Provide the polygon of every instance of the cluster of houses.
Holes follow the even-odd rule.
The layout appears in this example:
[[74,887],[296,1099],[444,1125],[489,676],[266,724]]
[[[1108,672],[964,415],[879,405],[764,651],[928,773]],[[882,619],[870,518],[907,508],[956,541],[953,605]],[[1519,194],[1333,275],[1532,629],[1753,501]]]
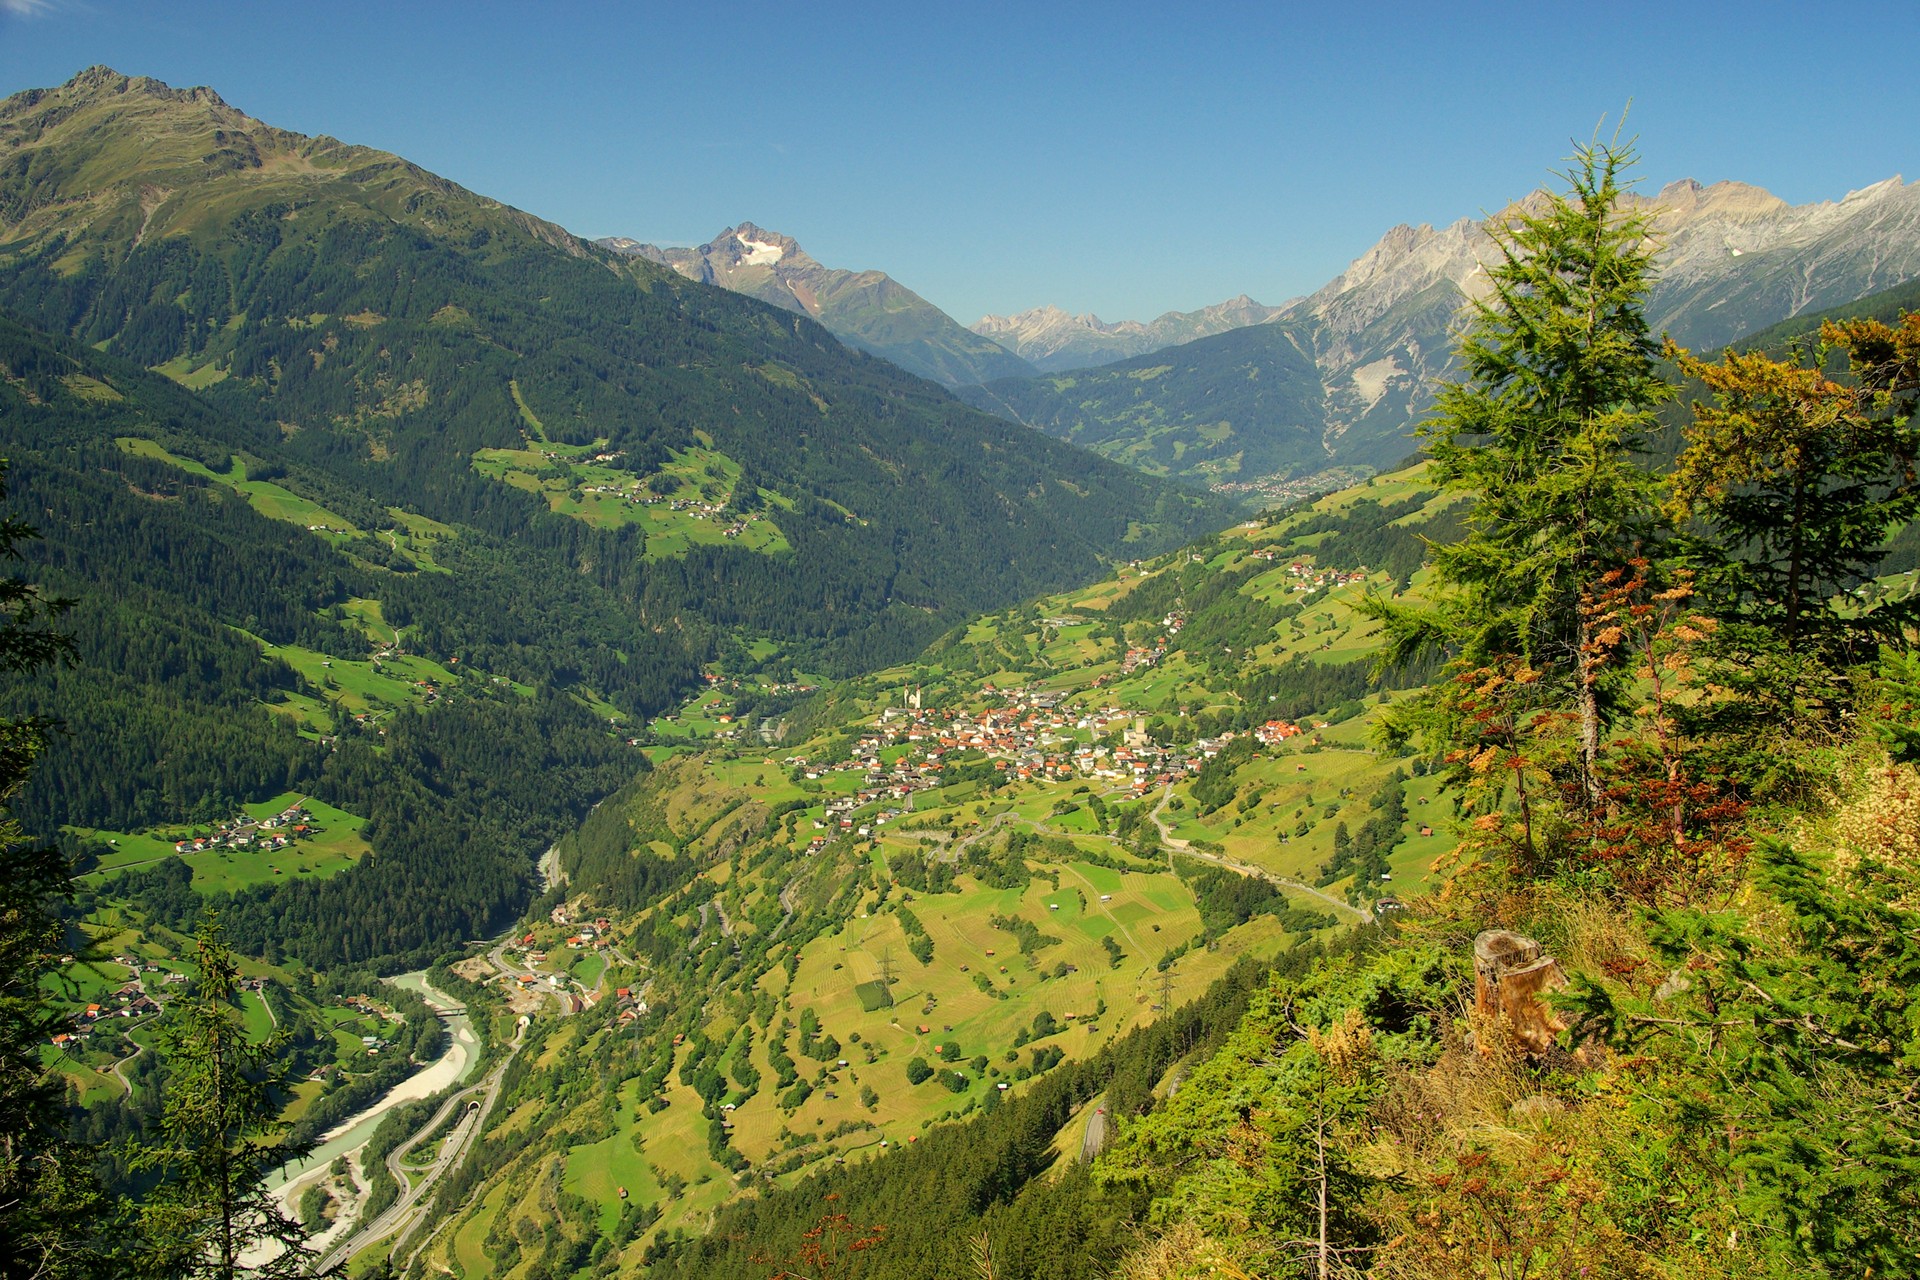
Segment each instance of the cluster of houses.
[[[1181,746],[1163,746],[1150,739],[1138,714],[1116,706],[1082,710],[1064,708],[1059,693],[1019,688],[999,691],[989,684],[981,691],[995,702],[981,709],[923,709],[915,705],[885,709],[844,762],[816,765],[797,755],[785,761],[809,780],[818,780],[831,773],[858,772],[863,776],[857,789],[828,801],[815,829],[864,837],[898,817],[914,793],[939,787],[948,762],[958,753],[978,751],[1009,777],[1020,781],[1094,778],[1123,785],[1137,795],[1195,773],[1235,736],[1231,733]],[[1259,730],[1263,741],[1279,741],[1303,732],[1299,725],[1274,720]],[[831,837],[815,836],[809,849],[818,850]],[[908,746],[888,763],[889,748]]]
[[[1366,581],[1370,572],[1364,565],[1352,570],[1320,569],[1310,562],[1295,560],[1287,566],[1286,573],[1295,580],[1288,588],[1291,593],[1309,592],[1317,589]],[[1270,561],[1276,560],[1278,555],[1270,549],[1254,553],[1261,558]]]
[[750,526],[764,517],[758,512],[728,517],[731,496],[716,502],[700,498],[664,497],[642,489],[637,481],[623,487],[615,484],[595,484],[583,486],[582,493],[620,498],[630,507],[664,507],[673,512],[687,515],[692,518],[717,522],[727,519],[727,525],[721,532],[725,538],[738,538]]
[[[339,998],[339,1003],[363,1016],[378,1018],[383,1022],[393,1021],[397,1016],[391,1008],[380,1004],[363,995],[354,995]],[[388,1039],[376,1034],[363,1034],[358,1037],[366,1056],[376,1056],[391,1043]],[[322,1066],[313,1073],[313,1078],[323,1078],[332,1072],[330,1066]]]
[[[699,499],[674,498],[666,499],[650,495],[640,505],[654,506],[666,503],[671,511],[688,514],[697,519],[703,519],[717,522],[726,516],[731,498],[717,503]],[[722,531],[722,536],[729,539],[737,539],[752,525],[764,518],[761,513],[755,512],[733,518]]]
[[[579,460],[573,455],[564,455],[551,448],[535,449],[544,461],[565,465]],[[603,465],[611,464],[624,456],[624,450],[606,451],[591,456],[590,462]]]
[[[1211,484],[1211,491],[1225,495],[1258,495],[1267,507],[1275,507],[1340,490],[1365,481],[1365,472],[1354,473],[1343,468],[1299,477],[1275,475],[1245,480],[1224,481]],[[1257,526],[1258,522],[1248,521],[1249,526]]]
[[[724,677],[709,671],[704,677],[709,690],[737,693],[749,690],[776,695],[810,693],[817,689],[818,685],[796,682],[746,682],[737,677]],[[708,708],[722,728],[716,731],[716,737],[724,741],[737,741],[742,736],[733,710],[723,709],[722,704],[715,703]],[[680,713],[669,713],[661,716],[666,723],[677,723],[680,719]]]
[[[604,917],[598,917],[591,923],[581,923],[565,942],[571,950],[602,949],[609,945],[608,932],[611,923]],[[554,923],[563,924],[568,923],[564,907],[557,907],[553,910],[559,914],[552,916]],[[528,940],[533,937],[529,933]]]
[[[647,490],[638,479],[623,484],[599,483],[582,486],[582,493],[619,498],[631,507],[653,507],[665,505],[671,511],[690,515],[694,518],[718,521],[726,516],[731,497],[714,502],[699,498],[664,497]],[[753,523],[762,518],[758,512],[733,519],[723,531],[723,537],[737,538]],[[624,456],[623,450],[593,454],[588,461],[603,465],[615,463]],[[566,464],[579,460],[571,456],[565,457],[552,450],[540,450],[540,455],[545,461]]]
[[[53,1034],[50,1041],[56,1048],[70,1048],[84,1042],[98,1025],[111,1018],[142,1019],[162,1011],[164,993],[148,994],[142,974],[160,971],[159,966],[130,957],[116,957],[116,962],[129,969],[132,975],[110,992],[103,994],[98,1002],[90,1003],[68,1016],[68,1031]],[[184,975],[169,973],[162,979],[162,983],[186,981]]]
[[1122,658],[1120,674],[1125,675],[1156,664],[1164,658],[1168,648],[1164,641],[1159,641],[1150,647],[1138,646],[1128,648]]
[[622,1025],[630,1024],[647,1014],[649,1006],[646,1001],[638,995],[629,987],[620,987],[615,990],[614,997],[619,1011],[616,1016],[616,1021]]
[[240,851],[270,851],[286,848],[291,842],[316,834],[311,814],[303,804],[297,803],[276,814],[259,820],[243,817],[229,820],[217,826],[211,834],[176,841],[175,852],[183,855],[221,849]]
[[[1300,724],[1281,720],[1269,720],[1253,731],[1256,738],[1263,745],[1277,745],[1291,738],[1302,735],[1305,731]],[[1323,729],[1327,727],[1326,722],[1314,722],[1314,729]]]
[[[147,975],[158,975],[159,988],[184,984],[189,980],[185,973],[165,970],[158,964],[130,955],[117,955],[113,961],[127,970],[129,976],[111,991],[70,1014],[67,1020],[68,1030],[51,1036],[51,1043],[57,1048],[72,1048],[84,1043],[96,1028],[112,1018],[142,1020],[162,1011],[167,999],[166,990],[148,991]],[[265,987],[265,979],[250,978],[242,981],[241,989],[258,992]]]
[[[550,922],[556,925],[578,924],[578,933],[568,941],[570,946],[582,942],[593,943],[597,939],[597,945],[605,945],[607,932],[611,927],[611,921],[605,917],[595,917],[590,923],[575,920],[575,908],[564,903],[553,907],[549,914]],[[534,935],[527,934],[526,943],[531,944]]]
[[[562,1001],[569,1012],[577,1013],[594,1006],[599,998],[594,992],[580,993],[567,990],[569,979],[564,973],[538,971],[550,960],[550,951],[540,948],[536,932],[529,931],[512,941],[505,955],[528,966],[524,971],[510,970],[504,977],[510,1005],[517,1012],[528,1012],[537,1007],[543,994],[551,994]],[[557,905],[550,910],[549,919],[552,924],[571,929],[564,941],[569,950],[603,952],[612,945],[611,921],[603,916],[588,920],[579,914],[578,903]]]

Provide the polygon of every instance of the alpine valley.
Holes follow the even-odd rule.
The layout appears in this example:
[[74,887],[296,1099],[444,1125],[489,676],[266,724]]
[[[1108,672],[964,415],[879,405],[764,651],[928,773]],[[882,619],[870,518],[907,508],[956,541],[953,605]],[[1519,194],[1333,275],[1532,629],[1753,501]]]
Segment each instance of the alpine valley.
[[[1596,143],[1557,190],[1443,229],[1399,227],[1314,295],[1112,324],[1050,308],[964,327],[884,273],[823,267],[790,238],[743,221],[696,249],[584,238],[379,151],[264,124],[217,96],[99,68],[0,101],[0,439],[13,578],[0,585],[0,775],[7,801],[5,896],[0,1274],[894,1280],[1920,1276],[1920,852],[1920,485],[1920,188],[1895,180],[1805,207],[1732,182],[1623,195],[1620,152]],[[1577,334],[1557,366],[1515,333]]]

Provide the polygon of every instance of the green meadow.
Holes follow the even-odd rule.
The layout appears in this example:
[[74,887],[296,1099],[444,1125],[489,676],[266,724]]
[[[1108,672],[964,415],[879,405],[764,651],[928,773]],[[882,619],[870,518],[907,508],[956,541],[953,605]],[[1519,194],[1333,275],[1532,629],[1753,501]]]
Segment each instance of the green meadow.
[[[741,476],[740,464],[720,452],[699,446],[677,451],[660,471],[643,478],[595,457],[605,456],[606,440],[586,447],[552,443],[536,432],[523,449],[484,449],[475,453],[472,465],[479,474],[542,497],[552,511],[601,528],[641,525],[646,537],[646,559],[656,560],[680,556],[694,545],[734,545],[771,555],[792,550],[771,513],[792,503],[768,490],[759,491],[763,508],[750,514],[702,513],[693,509],[673,510],[675,502],[726,506]],[[737,522],[741,527],[733,538],[725,535]]]

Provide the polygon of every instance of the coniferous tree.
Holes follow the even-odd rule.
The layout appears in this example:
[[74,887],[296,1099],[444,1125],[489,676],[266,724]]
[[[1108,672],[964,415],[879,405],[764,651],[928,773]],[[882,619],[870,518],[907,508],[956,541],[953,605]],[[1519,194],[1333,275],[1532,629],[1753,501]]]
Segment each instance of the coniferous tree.
[[266,1178],[284,1163],[303,1154],[300,1146],[265,1140],[280,1131],[281,1095],[291,1084],[278,1035],[258,1045],[249,1041],[237,1002],[241,992],[240,968],[214,922],[200,928],[193,957],[197,975],[191,991],[168,1008],[158,1044],[167,1069],[161,1140],[137,1151],[135,1167],[161,1174],[161,1181],[140,1205],[142,1269],[157,1280],[234,1280],[242,1275],[274,1278],[310,1275],[315,1256],[300,1225],[289,1217],[267,1187]]
[[1389,624],[1391,659],[1403,661],[1436,644],[1457,654],[1466,669],[1505,670],[1538,701],[1565,707],[1576,725],[1576,776],[1590,806],[1600,799],[1598,764],[1614,673],[1596,659],[1583,597],[1607,571],[1624,563],[1658,534],[1656,478],[1635,459],[1657,407],[1675,394],[1661,373],[1642,307],[1653,282],[1653,247],[1647,215],[1622,206],[1631,147],[1595,141],[1576,150],[1563,193],[1547,193],[1496,221],[1491,231],[1502,257],[1487,268],[1492,292],[1473,303],[1473,320],[1459,350],[1464,377],[1441,391],[1433,420],[1423,429],[1435,479],[1473,504],[1459,541],[1429,548],[1442,587],[1435,608],[1421,611],[1374,600],[1372,610]]
[[1720,647],[1733,666],[1726,681],[1749,701],[1773,707],[1786,720],[1845,703],[1849,671],[1872,661],[1883,643],[1899,643],[1920,612],[1914,599],[1885,599],[1868,586],[1890,535],[1920,513],[1920,431],[1912,422],[1912,390],[1920,380],[1920,313],[1906,315],[1899,329],[1872,320],[1825,326],[1815,347],[1791,347],[1785,357],[1728,351],[1717,364],[1674,349],[1680,368],[1715,393],[1715,405],[1697,404],[1672,481],[1672,512],[1706,526],[1696,548],[1710,605],[1726,625]]
[[[63,1276],[85,1274],[98,1259],[87,1228],[101,1219],[101,1205],[86,1153],[66,1140],[59,1077],[45,1068],[40,1048],[63,1022],[59,1008],[47,997],[57,982],[67,940],[57,901],[70,890],[70,868],[58,850],[28,839],[9,808],[44,748],[53,725],[41,718],[0,721],[0,806],[0,858],[0,1275]],[[71,653],[72,640],[52,625],[72,602],[47,598],[20,577],[0,578],[0,670],[13,679],[30,677]],[[40,536],[34,527],[12,517],[0,519],[0,558],[16,559],[20,542]],[[0,460],[0,496],[4,496],[5,463]]]

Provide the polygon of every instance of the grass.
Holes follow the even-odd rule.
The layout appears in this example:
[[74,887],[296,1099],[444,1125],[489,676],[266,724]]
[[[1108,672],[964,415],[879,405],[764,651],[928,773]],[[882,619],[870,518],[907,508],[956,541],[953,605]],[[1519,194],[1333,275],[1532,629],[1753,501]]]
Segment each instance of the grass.
[[365,819],[293,791],[243,807],[243,812],[256,819],[275,815],[297,802],[306,806],[318,831],[310,838],[291,842],[286,848],[272,851],[207,850],[199,853],[175,855],[175,843],[209,832],[205,825],[176,825],[128,834],[87,828],[68,828],[72,833],[91,840],[109,842],[110,853],[102,858],[97,868],[81,878],[83,883],[97,887],[125,869],[179,855],[193,871],[193,885],[198,892],[231,891],[288,876],[326,878],[352,865],[371,850],[360,834]]
[[637,1206],[664,1197],[664,1192],[652,1173],[641,1144],[633,1140],[643,1127],[643,1113],[635,1098],[634,1082],[630,1081],[619,1088],[612,1134],[598,1142],[570,1148],[566,1155],[565,1189],[600,1205],[599,1228],[601,1235],[611,1234],[621,1215],[620,1187],[628,1191],[628,1202]]
[[374,643],[383,646],[391,646],[399,641],[399,632],[385,620],[382,602],[377,599],[358,597],[351,597],[340,607],[347,619],[355,625]]
[[[253,636],[266,654],[287,664],[323,697],[336,701],[349,713],[376,716],[400,707],[424,703],[429,685],[452,689],[462,678],[446,667],[422,656],[401,654],[384,658],[348,659],[295,645],[275,645]],[[325,706],[312,697],[290,697],[271,705],[285,714],[298,715],[310,729],[331,729],[331,713],[320,719],[312,718]],[[364,610],[357,616],[363,627],[370,627],[370,619],[379,617]]]
[[270,518],[306,527],[337,543],[361,532],[349,521],[324,507],[273,482],[248,480],[244,463],[236,456],[225,473],[219,473],[198,462],[173,455],[156,441],[122,436],[115,442],[126,452],[164,462],[201,477],[223,484],[244,496],[257,511]]
[[[134,437],[121,437],[115,442],[128,453],[161,461],[222,485],[245,497],[254,509],[268,518],[300,526],[337,545],[364,535],[352,522],[327,508],[276,483],[249,479],[244,462],[235,455],[225,472],[217,472],[200,462],[174,455],[156,441]],[[458,537],[456,529],[442,523],[395,507],[387,511],[401,528],[381,530],[374,534],[430,572],[448,572],[434,560],[433,549],[438,543]],[[227,376],[209,364],[186,373],[169,369],[190,358],[182,356],[157,369],[182,384],[199,390]]]
[[261,993],[255,992],[243,992],[241,1004],[244,1024],[248,1039],[256,1044],[263,1043],[273,1035],[276,1025]]
[[153,366],[153,370],[191,390],[203,390],[229,377],[229,371],[219,366],[216,360],[208,359],[196,365],[193,355],[182,354],[159,365]]
[[440,543],[457,539],[458,532],[448,525],[397,507],[388,507],[387,512],[401,527],[402,531],[386,530],[381,533],[397,549],[406,554],[424,569],[431,572],[452,572],[436,562],[433,549]]
[[[803,1133],[850,1118],[868,1120],[896,1143],[918,1132],[922,1125],[983,1098],[1000,1081],[1012,1082],[1014,1065],[1003,1061],[1007,1048],[1043,1008],[1062,1020],[1077,1015],[1053,1042],[1078,1057],[1151,1016],[1158,957],[1198,933],[1199,920],[1183,885],[1170,874],[1120,873],[1086,863],[1059,866],[1060,886],[1038,879],[1024,889],[993,889],[962,876],[959,894],[919,895],[912,908],[936,944],[933,964],[922,966],[908,954],[897,916],[887,912],[849,921],[840,934],[817,940],[804,950],[793,984],[782,995],[783,1013],[797,1021],[800,1009],[811,1008],[842,1045],[848,1067],[828,1066],[825,1084],[791,1117],[781,1112],[766,1088],[734,1113],[736,1145],[755,1159],[774,1151],[779,1127]],[[960,1045],[968,1089],[956,1095],[936,1084],[907,1085],[903,1067],[910,1056],[933,1057],[933,1045],[950,1040]],[[1015,937],[990,925],[994,914],[1019,915],[1060,940],[1030,961],[1020,955]],[[896,976],[890,1009],[873,1000],[888,962]],[[1100,940],[1110,934],[1119,939],[1126,958],[1116,970]],[[880,1096],[871,1113],[851,1101],[863,1084]],[[1176,992],[1194,994],[1186,972],[1174,972]],[[975,1070],[970,1060],[983,1055],[990,1059],[986,1071]],[[802,1058],[802,1075],[818,1068]]]
[[125,1096],[125,1089],[113,1073],[109,1064],[91,1065],[62,1049],[43,1044],[39,1050],[42,1065],[65,1081],[77,1092],[79,1105],[88,1106]]
[[590,989],[606,970],[607,963],[604,957],[594,951],[584,951],[570,965],[568,971],[570,977],[583,986]]
[[720,689],[709,689],[674,713],[657,718],[649,727],[656,736],[695,739],[711,739],[730,726],[720,724],[719,717],[731,701]]
[[[485,1243],[485,1229],[476,1225],[470,1225],[464,1230],[457,1228],[446,1234],[451,1241],[460,1276],[482,1276],[490,1274],[491,1268],[490,1250]],[[510,1187],[503,1183],[494,1187],[484,1199],[479,1211],[473,1218],[478,1221],[491,1220],[505,1210]]]
[[[552,511],[600,528],[642,525],[646,538],[645,559],[653,561],[680,556],[696,545],[733,545],[770,555],[792,550],[767,509],[744,515],[673,510],[674,502],[703,502],[724,508],[732,497],[742,472],[739,464],[722,453],[702,446],[676,451],[658,473],[642,478],[611,464],[594,461],[605,445],[569,446],[546,441],[531,411],[515,394],[532,436],[524,449],[484,449],[474,453],[472,466],[481,475],[543,497]],[[791,503],[772,491],[760,490],[763,506],[778,509]]]

